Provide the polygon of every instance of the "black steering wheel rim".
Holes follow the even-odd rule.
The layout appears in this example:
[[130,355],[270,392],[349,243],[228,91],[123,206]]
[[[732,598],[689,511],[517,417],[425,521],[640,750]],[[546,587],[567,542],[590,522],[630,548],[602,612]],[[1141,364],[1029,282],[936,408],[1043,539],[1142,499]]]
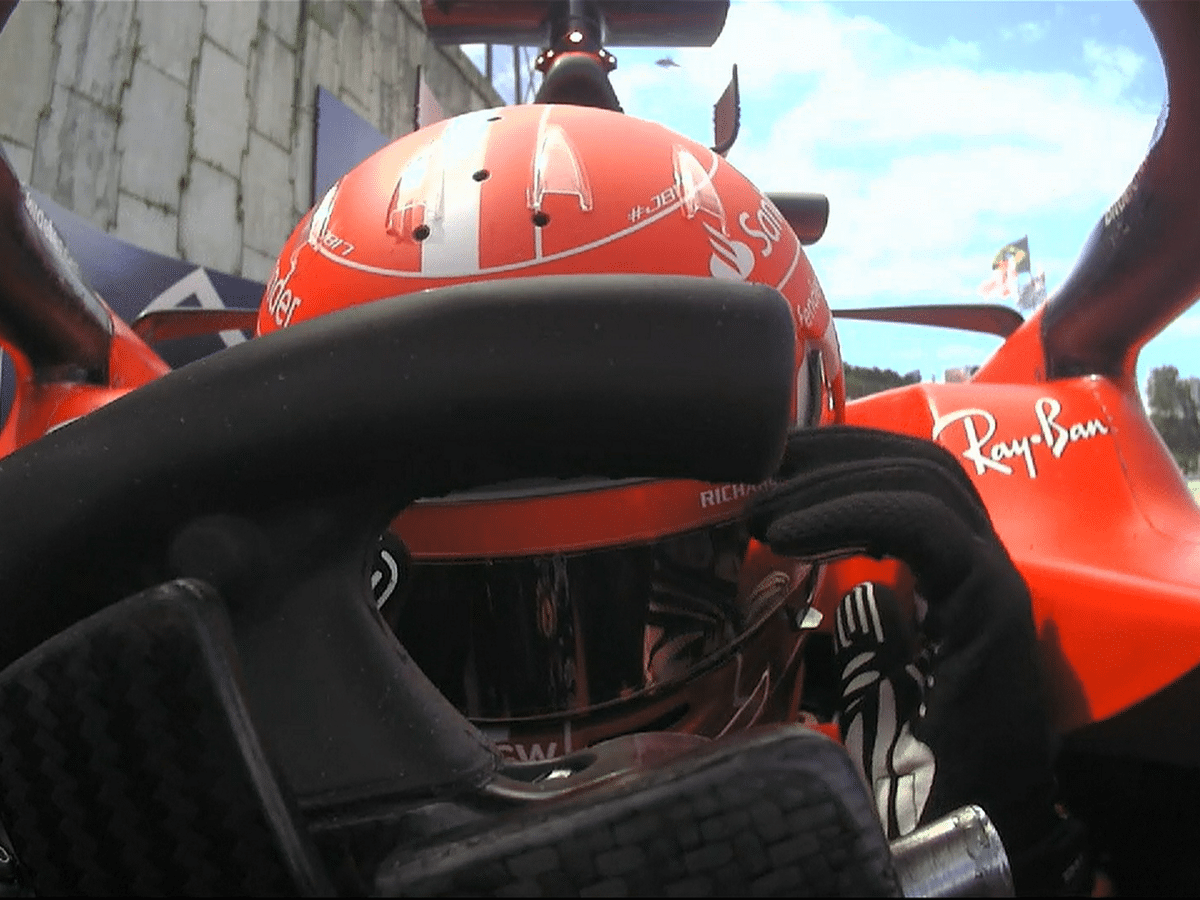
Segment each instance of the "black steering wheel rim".
[[200,577],[216,586],[228,605],[253,712],[301,801],[321,805],[478,776],[496,766],[494,751],[421,675],[375,614],[363,568],[367,550],[395,513],[416,498],[518,477],[645,476],[755,482],[771,474],[781,457],[789,417],[796,348],[790,309],[779,293],[769,287],[684,277],[566,276],[465,284],[353,308],[255,340],[182,368],[0,460],[0,507],[21,512],[0,521],[0,668],[73,623],[147,586],[175,577]]

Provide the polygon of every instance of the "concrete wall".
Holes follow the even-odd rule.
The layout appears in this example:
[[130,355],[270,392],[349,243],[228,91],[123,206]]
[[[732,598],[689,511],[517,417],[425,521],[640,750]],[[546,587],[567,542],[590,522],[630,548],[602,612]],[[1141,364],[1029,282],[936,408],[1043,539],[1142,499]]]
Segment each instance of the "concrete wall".
[[437,47],[427,39],[416,0],[103,0],[21,0],[0,38],[0,141],[21,179],[96,225],[142,247],[227,272],[266,281],[280,245],[310,204],[315,88],[322,85],[387,136],[410,132],[417,66],[449,114],[501,105],[498,94],[457,47]]

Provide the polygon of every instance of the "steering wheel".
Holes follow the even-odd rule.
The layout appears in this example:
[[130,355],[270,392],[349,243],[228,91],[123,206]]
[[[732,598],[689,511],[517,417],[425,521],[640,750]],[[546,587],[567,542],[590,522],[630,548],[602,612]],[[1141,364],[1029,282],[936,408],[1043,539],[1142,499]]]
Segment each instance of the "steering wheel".
[[784,444],[795,350],[789,307],[768,287],[678,277],[585,276],[469,284],[373,303],[288,329],[185,366],[0,461],[0,668],[10,666],[48,640],[127,597],[174,579],[194,579],[216,591],[227,612],[249,716],[305,812],[488,777],[500,764],[493,748],[426,680],[375,614],[365,574],[372,546],[396,512],[415,498],[520,477],[650,476],[757,482],[774,470]]

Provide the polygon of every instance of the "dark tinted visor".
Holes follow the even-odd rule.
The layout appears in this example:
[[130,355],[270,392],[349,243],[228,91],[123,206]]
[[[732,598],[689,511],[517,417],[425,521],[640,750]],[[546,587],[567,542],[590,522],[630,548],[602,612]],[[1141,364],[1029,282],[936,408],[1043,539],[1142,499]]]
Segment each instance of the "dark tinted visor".
[[743,525],[738,523],[716,526],[639,546],[585,553],[447,564],[419,563],[382,608],[383,615],[423,671],[453,703],[474,719],[506,719],[582,710],[635,695],[683,679],[734,642],[748,625],[737,595],[738,571],[748,541]]

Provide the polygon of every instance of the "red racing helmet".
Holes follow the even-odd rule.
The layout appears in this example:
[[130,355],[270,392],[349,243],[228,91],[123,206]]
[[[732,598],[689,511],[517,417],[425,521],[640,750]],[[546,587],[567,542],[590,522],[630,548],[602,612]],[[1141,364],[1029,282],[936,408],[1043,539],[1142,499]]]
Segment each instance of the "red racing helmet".
[[[397,516],[372,576],[381,613],[431,680],[514,758],[550,757],[623,733],[667,728],[709,735],[794,715],[803,625],[819,573],[806,564],[779,558],[748,538],[739,516],[754,485],[641,479],[520,482],[419,500]],[[468,113],[405,136],[366,160],[331,187],[289,237],[268,285],[257,317],[260,335],[354,305],[404,294],[420,304],[424,290],[473,281],[544,275],[628,274],[696,276],[769,285],[787,298],[797,331],[793,428],[812,427],[842,419],[844,396],[841,358],[830,311],[799,241],[775,205],[717,153],[659,125],[604,109],[567,105],[525,105]]]

